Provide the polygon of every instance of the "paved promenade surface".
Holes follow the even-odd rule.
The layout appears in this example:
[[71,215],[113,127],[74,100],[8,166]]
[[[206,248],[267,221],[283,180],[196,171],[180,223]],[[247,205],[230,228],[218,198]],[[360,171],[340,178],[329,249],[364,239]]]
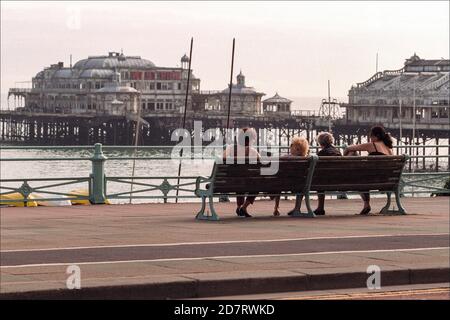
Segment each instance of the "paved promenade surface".
[[[194,216],[200,204],[155,204],[20,208],[1,208],[1,297],[110,298],[191,298],[281,292],[346,288],[365,288],[368,275],[366,271],[369,264],[381,267],[381,285],[404,285],[424,283],[449,283],[449,197],[433,198],[405,198],[404,204],[409,214],[405,216],[357,215],[362,205],[360,200],[329,200],[326,204],[327,215],[313,219],[271,216],[273,201],[258,201],[250,209],[255,218],[239,218],[234,213],[234,203],[217,204],[217,210],[221,218],[219,222],[195,221]],[[66,285],[66,268],[74,263],[81,268],[81,290],[67,290]],[[384,205],[383,199],[373,199],[372,206],[374,213]],[[281,212],[287,212],[293,205],[293,201],[281,201]]]

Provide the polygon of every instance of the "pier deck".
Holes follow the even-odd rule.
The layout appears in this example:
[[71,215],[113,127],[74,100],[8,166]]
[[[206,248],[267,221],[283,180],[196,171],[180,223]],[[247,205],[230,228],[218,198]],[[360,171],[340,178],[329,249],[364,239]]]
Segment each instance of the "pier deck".
[[[188,298],[276,292],[366,287],[368,265],[378,265],[381,269],[382,285],[395,285],[425,283],[449,282],[449,197],[432,198],[404,198],[404,204],[410,215],[404,216],[356,216],[362,206],[359,200],[327,200],[327,216],[310,219],[271,216],[273,201],[257,201],[251,210],[255,218],[245,220],[234,215],[234,203],[219,203],[217,209],[223,219],[218,222],[195,221],[194,216],[200,204],[154,204],[21,208],[1,208],[1,298],[15,297],[150,298]],[[66,290],[66,267],[76,263],[81,269],[81,290]],[[374,212],[382,207],[385,199],[372,199]],[[285,212],[293,205],[292,201],[281,201],[281,211]]]

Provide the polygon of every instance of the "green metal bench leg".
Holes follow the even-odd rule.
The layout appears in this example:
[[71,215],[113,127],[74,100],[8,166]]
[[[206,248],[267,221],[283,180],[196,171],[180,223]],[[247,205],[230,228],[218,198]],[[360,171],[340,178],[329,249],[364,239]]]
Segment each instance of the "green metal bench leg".
[[387,201],[385,206],[380,210],[380,214],[387,214],[389,213],[389,209],[391,204],[391,192],[387,192],[386,194],[387,198]]
[[213,199],[212,195],[208,197],[209,205],[208,203],[209,207],[210,214],[208,215],[205,214],[206,202],[206,197],[202,197],[202,206],[199,212],[196,217],[197,220],[201,220],[218,221],[219,219],[214,207]]
[[381,209],[380,213],[383,214],[402,214],[402,215],[406,214],[406,210],[404,208],[401,203],[399,190],[396,190],[395,193],[395,198],[398,209],[399,210],[390,210],[392,192],[387,192],[387,202],[385,206]]
[[299,209],[298,211],[296,210],[292,212],[291,216],[294,217],[315,217],[315,215],[311,208],[310,203],[309,193],[304,194],[304,198],[306,206],[308,212],[306,213],[301,213],[301,212]]
[[404,208],[401,203],[400,195],[400,191],[398,188],[395,193],[396,202],[398,209],[398,213],[404,215],[406,214],[406,210]]
[[315,217],[315,215],[311,207],[310,202],[310,196],[309,192],[307,192],[304,197],[305,197],[305,202],[307,209],[308,212],[304,215],[307,217]]
[[201,199],[202,199],[202,203],[200,211],[197,213],[196,218],[196,219],[200,219],[204,214],[206,206],[206,197],[202,196]]

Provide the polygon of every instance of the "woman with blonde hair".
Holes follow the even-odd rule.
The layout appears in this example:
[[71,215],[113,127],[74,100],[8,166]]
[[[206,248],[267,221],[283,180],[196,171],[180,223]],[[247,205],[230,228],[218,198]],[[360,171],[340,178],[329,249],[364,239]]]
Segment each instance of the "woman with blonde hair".
[[[290,147],[290,156],[305,157],[309,154],[309,143],[305,138],[301,137],[295,136],[292,140]],[[303,195],[297,195],[296,198],[295,208],[288,212],[288,215],[292,215],[296,211],[300,211],[302,199],[303,199]],[[280,196],[270,197],[275,200],[275,205],[273,215],[278,216],[280,215],[279,208]],[[285,156],[280,159],[289,157],[289,156]]]

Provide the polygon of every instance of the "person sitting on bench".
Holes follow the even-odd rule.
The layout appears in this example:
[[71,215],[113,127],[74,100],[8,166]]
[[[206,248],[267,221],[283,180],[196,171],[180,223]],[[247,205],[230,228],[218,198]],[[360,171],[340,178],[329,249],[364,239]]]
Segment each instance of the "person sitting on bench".
[[[301,137],[295,136],[292,140],[290,147],[290,156],[294,156],[303,157],[307,156],[309,152],[309,143],[305,138]],[[303,199],[303,195],[296,195],[296,201],[294,209],[288,212],[288,215],[292,215],[296,211],[300,211],[301,203]],[[279,210],[280,196],[274,196],[270,198],[275,200],[275,205],[273,215],[278,217],[280,214]],[[288,158],[289,156],[282,156],[281,158]]]
[[[342,156],[341,152],[334,146],[334,138],[331,133],[325,132],[321,132],[316,138],[317,143],[319,144],[320,150],[317,154],[319,157],[334,156]],[[318,208],[313,212],[317,215],[325,215],[324,205],[325,201],[325,194],[321,192],[318,192]]]
[[[356,151],[367,151],[369,156],[384,155],[393,155],[393,141],[391,136],[385,130],[382,126],[373,126],[369,132],[370,142],[357,145],[353,145],[348,147],[344,152],[344,157]],[[361,196],[364,202],[364,206],[360,214],[362,215],[366,215],[371,212],[370,201],[370,193],[362,193]]]
[[[255,129],[246,127],[245,128],[239,129],[237,137],[237,144],[232,145],[228,145],[224,152],[224,158],[232,158],[245,156],[246,159],[250,159],[253,161],[260,159],[260,155],[256,149],[252,146],[256,140],[256,133]],[[236,214],[239,216],[248,217],[252,217],[247,211],[247,207],[251,204],[253,204],[256,196],[237,196],[236,199],[237,208],[236,209]]]

